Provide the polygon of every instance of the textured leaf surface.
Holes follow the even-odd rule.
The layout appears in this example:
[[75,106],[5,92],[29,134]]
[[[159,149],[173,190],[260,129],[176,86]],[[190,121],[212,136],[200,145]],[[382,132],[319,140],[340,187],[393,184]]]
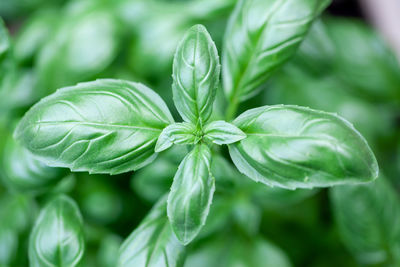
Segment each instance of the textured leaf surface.
[[81,260],[84,252],[83,223],[78,207],[74,201],[70,198],[65,196],[58,196],[49,203],[41,212],[32,231],[30,239],[29,250],[30,266],[35,267],[52,267],[77,266]]
[[211,115],[214,100],[219,81],[220,67],[217,50],[207,30],[201,25],[195,25],[188,31],[178,46],[174,59],[173,68],[173,94],[175,106],[182,117],[185,121],[190,122],[196,125],[204,125]]
[[397,266],[400,262],[400,201],[396,192],[389,183],[382,176],[374,182],[364,185],[335,187],[331,191],[331,198],[338,227],[344,243],[355,256],[362,264],[381,264],[378,266]]
[[196,136],[196,126],[191,123],[187,123],[176,123],[169,125],[163,130],[158,139],[156,144],[155,151],[160,152],[169,148],[174,144],[194,144],[199,141],[199,137]]
[[296,106],[289,106],[280,105],[276,106],[266,106],[249,110],[238,117],[233,123],[246,133],[247,138],[229,146],[229,151],[234,163],[240,171],[254,180],[273,186],[278,186],[291,189],[296,188],[303,188],[322,187],[348,183],[367,182],[376,178],[378,174],[378,166],[374,155],[365,140],[354,128],[351,124],[338,116],[333,114]]
[[315,17],[329,4],[330,0],[240,0],[237,5],[233,14],[230,19],[224,41],[224,52],[222,60],[224,81],[223,82],[224,90],[229,100],[234,102],[243,101],[256,94],[265,81],[269,78],[272,72],[293,56],[302,40],[303,40]]
[[59,181],[65,172],[63,169],[50,167],[38,159],[29,151],[17,143],[10,137],[7,141],[6,145],[3,151],[2,162],[1,166],[2,166],[1,172],[3,181],[10,189],[23,192],[37,192],[47,188]]
[[181,242],[186,245],[194,239],[204,225],[207,218],[215,189],[215,180],[210,171],[211,157],[211,153],[209,149],[206,145],[202,144],[196,146],[184,159],[180,165],[174,179],[168,199],[168,216],[172,226],[173,231]]
[[106,173],[115,174],[135,170],[151,162],[155,158],[154,149],[158,137],[164,127],[174,121],[166,105],[158,95],[148,88],[141,84],[118,80],[105,79],[92,82],[82,83],[75,86],[61,89],[52,95],[45,98],[28,111],[17,127],[15,135],[31,152],[44,160],[51,166],[67,167],[75,171],[88,171],[94,173]]
[[184,247],[179,242],[173,232],[167,217],[167,205],[166,196],[157,203],[135,231],[125,240],[120,249],[118,267],[175,267],[182,266],[184,253]]
[[230,144],[241,140],[247,137],[246,136],[239,128],[238,128],[234,125],[230,123],[228,123],[224,121],[214,121],[210,123],[204,128],[204,137],[209,140],[219,145],[226,144]]

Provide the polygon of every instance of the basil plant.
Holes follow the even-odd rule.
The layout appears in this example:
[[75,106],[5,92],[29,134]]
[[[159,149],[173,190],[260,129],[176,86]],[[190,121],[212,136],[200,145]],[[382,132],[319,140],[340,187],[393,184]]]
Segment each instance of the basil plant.
[[[238,114],[243,102],[251,99],[261,91],[272,74],[292,57],[307,34],[313,22],[329,3],[329,0],[239,0],[229,21],[222,50],[222,61],[212,38],[205,27],[199,24],[188,29],[176,48],[172,71],[172,85],[173,103],[182,120],[175,119],[164,100],[154,91],[142,83],[113,79],[100,79],[62,88],[41,100],[27,112],[17,126],[13,137],[37,159],[49,166],[68,168],[73,171],[115,175],[138,170],[153,163],[158,154],[168,153],[178,146],[187,150],[175,173],[170,192],[161,198],[141,223],[122,244],[119,250],[118,266],[182,266],[187,245],[202,235],[213,201],[216,190],[222,189],[214,170],[224,167],[213,163],[226,156],[230,158],[225,164],[236,166],[241,180],[250,179],[267,188],[275,187],[290,190],[315,188],[371,182],[378,177],[378,165],[374,155],[363,136],[346,120],[336,114],[293,105],[272,105],[256,107]],[[62,196],[52,200],[41,212],[31,234],[29,254],[31,266],[77,266],[81,261],[84,250],[82,219],[76,204],[68,197]],[[253,246],[270,246],[259,240]]]

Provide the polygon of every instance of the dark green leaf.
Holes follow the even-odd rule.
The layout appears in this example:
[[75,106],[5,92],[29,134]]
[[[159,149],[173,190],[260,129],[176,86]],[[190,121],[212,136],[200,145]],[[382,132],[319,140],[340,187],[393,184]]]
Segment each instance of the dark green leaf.
[[118,267],[175,267],[182,266],[184,254],[184,246],[181,245],[174,234],[169,223],[166,212],[167,204],[166,197],[163,197],[153,208],[136,230],[132,232],[130,236],[125,240],[120,249],[119,256]]
[[2,58],[3,57],[10,47],[10,40],[7,28],[6,27],[3,20],[0,17],[0,63]]
[[158,139],[155,148],[155,152],[160,152],[166,150],[174,144],[193,144],[197,143],[201,138],[195,135],[197,131],[196,126],[191,123],[176,123],[169,125],[163,130]]
[[15,135],[31,152],[39,157],[51,166],[67,167],[75,171],[88,171],[92,173],[105,173],[116,174],[138,169],[149,163],[155,158],[154,149],[158,137],[164,127],[174,121],[166,105],[158,95],[144,85],[120,80],[105,79],[92,82],[82,83],[75,86],[61,89],[52,95],[45,98],[28,111],[17,127]]
[[175,54],[173,66],[173,93],[175,106],[183,119],[188,122],[192,122],[195,126],[203,126],[211,116],[213,104],[219,80],[220,71],[220,67],[217,49],[205,27],[201,25],[195,25],[187,32],[178,46]]
[[333,188],[331,192],[331,198],[338,226],[344,243],[362,264],[381,264],[378,266],[397,266],[400,262],[400,201],[396,191],[391,187],[390,183],[381,177],[374,182],[365,185],[349,186],[342,186]]
[[29,250],[30,266],[35,267],[59,267],[68,266],[72,267],[77,266],[82,259],[84,251],[83,224],[82,218],[77,205],[72,199],[66,196],[58,196],[45,206],[41,212],[36,222],[31,234]]
[[230,154],[235,164],[240,171],[254,180],[270,186],[277,186],[291,189],[300,188],[322,187],[343,184],[367,182],[376,178],[379,170],[375,157],[364,138],[357,132],[351,124],[335,114],[318,111],[303,107],[278,105],[279,106],[265,106],[246,111],[235,120],[234,124],[247,134],[247,138],[235,144],[229,145]]
[[266,80],[270,77],[272,72],[291,58],[308,31],[314,18],[329,4],[330,0],[273,0],[269,1],[261,0],[240,0],[237,5],[233,14],[230,19],[225,37],[223,57],[223,78],[224,90],[229,100],[234,105],[253,96],[259,91]]
[[210,149],[205,144],[199,144],[186,156],[180,165],[174,179],[168,199],[168,216],[174,232],[179,240],[185,245],[191,242],[198,234],[204,225],[209,212],[215,188],[215,180],[210,171],[211,157]]
[[224,121],[213,121],[205,126],[204,131],[204,138],[209,140],[219,145],[228,144],[234,143],[243,139],[247,136],[238,128],[234,125],[230,123],[228,123]]

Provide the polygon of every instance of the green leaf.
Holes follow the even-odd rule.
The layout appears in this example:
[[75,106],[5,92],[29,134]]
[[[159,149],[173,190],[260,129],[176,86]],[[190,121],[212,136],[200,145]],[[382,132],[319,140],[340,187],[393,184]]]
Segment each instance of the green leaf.
[[166,150],[174,144],[194,144],[198,142],[201,138],[196,136],[196,126],[191,123],[187,123],[176,123],[169,125],[163,130],[158,139],[155,148],[155,152],[160,152]]
[[217,49],[205,27],[201,25],[196,25],[189,29],[178,46],[175,54],[173,66],[173,96],[175,105],[182,118],[187,122],[191,122],[197,126],[203,126],[211,116],[213,104],[219,81],[220,67]]
[[167,204],[166,197],[163,197],[153,208],[136,230],[132,232],[130,236],[125,240],[120,249],[119,256],[118,267],[129,267],[133,266],[138,267],[175,267],[182,266],[184,258],[184,246],[181,245],[174,234],[169,223],[166,212]]
[[11,266],[12,263],[16,256],[18,247],[18,235],[16,231],[14,229],[0,225],[0,266],[4,267]]
[[243,139],[246,138],[246,134],[234,125],[230,123],[228,123],[224,121],[213,121],[205,126],[204,131],[204,138],[209,140],[218,145],[229,144],[234,143]]
[[10,39],[9,34],[4,22],[0,16],[0,59],[4,56],[9,49],[10,47]]
[[252,179],[270,186],[277,186],[290,189],[301,188],[323,187],[337,185],[373,181],[378,175],[379,169],[374,155],[364,138],[358,133],[350,123],[334,114],[296,106],[277,105],[260,107],[246,111],[235,120],[234,124],[246,133],[247,138],[229,146],[229,151],[233,161],[239,170]]
[[29,252],[30,266],[35,267],[47,267],[77,266],[82,259],[84,252],[83,223],[82,218],[77,205],[71,198],[62,195],[57,197],[47,204],[41,212],[35,224],[30,237]]
[[58,168],[49,167],[41,161],[37,159],[34,155],[11,138],[10,136],[7,140],[3,153],[1,165],[2,167],[0,171],[2,178],[2,180],[9,189],[21,192],[29,193],[38,193],[42,192],[58,182],[65,173],[65,170]]
[[28,111],[20,122],[15,133],[16,138],[34,154],[51,166],[67,167],[74,171],[88,171],[92,173],[103,173],[116,174],[138,169],[149,163],[155,158],[154,149],[158,137],[164,127],[174,121],[166,105],[158,95],[144,85],[120,80],[103,79],[92,82],[82,83],[75,86],[64,88],[45,98]]
[[314,19],[330,2],[330,0],[273,0],[269,1],[261,0],[240,0],[237,5],[230,19],[224,41],[224,52],[222,60],[223,70],[223,84],[224,90],[229,100],[234,105],[251,97],[258,93],[261,87],[270,76],[272,72],[283,64],[293,56],[302,40],[304,39]]
[[197,247],[189,254],[185,263],[185,267],[234,267],[238,266],[253,267],[288,267],[292,266],[288,257],[281,249],[275,246],[275,245],[260,238],[250,239],[241,237],[236,233],[229,233],[229,237],[228,235],[211,239]]
[[344,243],[362,265],[369,264],[376,264],[380,266],[397,266],[400,262],[400,201],[396,191],[385,178],[381,177],[374,182],[364,185],[335,187],[331,191],[331,198],[338,227]]
[[122,241],[120,237],[113,234],[110,234],[101,239],[99,249],[97,255],[97,261],[100,267],[116,267],[118,262],[118,257],[119,249],[121,245]]
[[184,159],[180,165],[174,179],[168,198],[168,216],[174,232],[179,240],[185,245],[191,242],[198,234],[204,225],[209,212],[215,188],[215,180],[210,171],[211,157],[211,152],[205,144],[195,145],[195,147]]

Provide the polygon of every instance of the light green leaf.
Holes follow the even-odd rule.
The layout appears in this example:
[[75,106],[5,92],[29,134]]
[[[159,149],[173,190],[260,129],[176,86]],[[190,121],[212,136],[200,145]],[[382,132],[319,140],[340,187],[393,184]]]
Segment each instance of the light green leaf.
[[239,266],[252,267],[288,267],[292,266],[288,257],[280,248],[269,242],[260,238],[252,239],[242,238],[236,233],[231,233],[221,238],[216,238],[212,239],[207,242],[202,244],[191,252],[188,256],[184,266],[187,267],[235,267]]
[[219,81],[220,67],[217,49],[205,27],[201,25],[196,25],[188,30],[182,41],[178,45],[174,59],[173,68],[173,96],[175,105],[182,118],[187,122],[191,122],[197,126],[203,126],[211,116],[213,104]]
[[191,242],[198,234],[204,225],[209,212],[215,188],[215,180],[210,171],[211,157],[211,152],[205,144],[195,145],[195,147],[184,159],[180,165],[174,179],[168,199],[168,216],[174,232],[179,240],[185,245]]
[[400,201],[397,193],[387,180],[381,177],[374,182],[364,185],[335,187],[331,191],[331,198],[338,227],[343,240],[343,244],[350,250],[361,264],[376,264],[376,266],[397,266],[400,262]]
[[77,205],[71,198],[62,195],[57,197],[47,204],[41,212],[37,220],[30,236],[29,253],[30,266],[35,267],[59,267],[68,266],[72,267],[77,266],[82,259],[84,252],[83,223],[82,218]]
[[16,138],[34,154],[51,166],[67,167],[74,171],[88,171],[92,173],[105,173],[116,174],[138,169],[149,163],[155,158],[154,149],[158,137],[164,127],[174,121],[164,101],[153,91],[141,84],[119,80],[104,79],[92,82],[82,83],[75,86],[64,88],[45,98],[28,111],[20,122],[15,133]]
[[260,107],[246,111],[235,120],[234,124],[247,134],[247,138],[229,146],[229,151],[233,161],[238,169],[243,173],[254,180],[270,186],[277,186],[290,189],[301,188],[323,187],[344,184],[367,182],[374,180],[378,175],[378,165],[374,155],[364,138],[358,133],[350,123],[334,114],[296,106],[277,105]]
[[118,256],[120,245],[121,247],[122,240],[120,237],[113,234],[108,234],[108,235],[101,239],[99,249],[97,255],[97,261],[99,265],[99,267],[116,267],[118,262]]
[[158,139],[155,148],[155,152],[160,152],[166,150],[174,144],[193,144],[197,143],[200,139],[200,137],[196,136],[196,126],[191,123],[176,123],[169,125],[163,130]]
[[205,126],[204,131],[204,138],[209,140],[219,145],[228,144],[234,143],[243,139],[246,138],[246,134],[234,125],[230,123],[228,123],[224,121],[213,121]]
[[138,228],[125,240],[120,249],[119,256],[118,267],[175,267],[182,266],[184,258],[184,246],[180,244],[172,230],[166,214],[167,202],[167,198],[163,197],[153,208],[144,220],[140,224]]
[[28,192],[35,193],[39,193],[47,189],[51,186],[56,184],[62,177],[66,173],[64,169],[50,167],[39,160],[26,149],[17,143],[10,137],[7,140],[5,147],[3,151],[2,161],[0,165],[2,167],[0,171],[3,181],[7,187],[11,190],[28,193]]
[[223,83],[224,90],[229,100],[234,105],[251,97],[258,93],[265,81],[270,77],[272,72],[283,64],[293,56],[302,40],[304,39],[314,19],[330,2],[330,0],[240,0],[237,5],[230,19],[225,37],[224,46],[224,52],[222,60],[224,78]]

